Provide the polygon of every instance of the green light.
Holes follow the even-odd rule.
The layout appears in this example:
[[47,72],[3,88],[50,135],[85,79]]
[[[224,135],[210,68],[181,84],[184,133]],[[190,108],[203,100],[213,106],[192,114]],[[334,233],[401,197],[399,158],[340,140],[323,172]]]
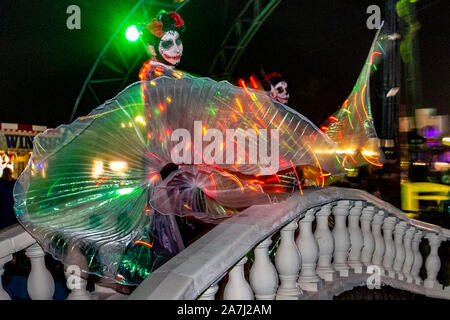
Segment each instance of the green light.
[[124,189],[120,189],[115,192],[119,195],[124,195],[129,194],[135,189],[133,188],[122,188]]
[[140,35],[140,34],[136,26],[132,25],[133,26],[128,27],[126,31],[126,37],[128,41],[133,42],[137,41],[139,39]]

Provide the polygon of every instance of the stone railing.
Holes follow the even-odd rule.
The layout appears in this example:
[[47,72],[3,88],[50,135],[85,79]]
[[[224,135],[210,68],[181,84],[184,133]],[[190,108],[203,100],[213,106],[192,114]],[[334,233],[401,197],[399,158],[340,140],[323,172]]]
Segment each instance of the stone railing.
[[[441,242],[449,240],[450,230],[412,219],[393,206],[361,190],[329,187],[316,190],[304,190],[304,195],[294,195],[288,200],[279,204],[254,206],[220,224],[154,272],[130,295],[128,299],[209,299],[222,298],[226,300],[262,299],[327,299],[360,285],[378,286],[385,284],[395,288],[435,298],[450,299],[450,289],[437,282],[437,277],[441,264],[438,251]],[[418,246],[424,239],[428,240],[431,252],[424,260]],[[273,264],[267,250],[276,236],[279,240]],[[427,276],[423,281],[419,275],[424,262]],[[247,254],[253,254],[253,262],[248,261]],[[244,266],[248,266],[249,271],[245,272]],[[297,227],[300,231],[295,238]]]
[[[31,299],[40,300],[48,300],[53,298],[54,291],[55,287],[53,278],[52,276],[45,266],[45,254],[41,247],[36,243],[35,239],[30,236],[20,224],[16,224],[0,231],[0,278],[4,272],[4,265],[13,259],[13,254],[22,250],[26,250],[26,254],[30,259],[32,268],[29,275],[27,283],[28,294]],[[0,300],[8,300],[11,298],[3,288],[0,280]]]
[[[31,268],[27,282],[27,289],[29,297],[34,300],[49,300],[53,299],[55,288],[55,283],[52,275],[48,270],[45,264],[45,253],[41,247],[20,224],[16,224],[0,230],[0,300],[7,300],[11,299],[9,295],[2,286],[1,278],[4,273],[4,266],[12,260],[14,253],[24,250],[31,263]],[[87,281],[78,275],[70,268],[65,268],[65,276],[67,280],[67,284],[71,290],[66,300],[85,300],[108,299],[122,299],[124,296],[111,289],[96,284],[94,293],[87,291]]]
[[[441,242],[449,240],[450,230],[412,219],[393,206],[363,191],[352,189],[329,187],[324,189],[304,190],[304,195],[295,195],[280,204],[254,206],[221,223],[154,272],[135,289],[128,299],[238,299],[327,299],[358,286],[387,284],[392,287],[431,297],[450,299],[450,289],[438,283],[437,277],[441,264],[438,252]],[[4,265],[10,261],[13,253],[24,250],[30,259],[32,267],[28,280],[28,293],[31,299],[52,299],[54,292],[54,280],[45,266],[44,251],[19,224],[0,230],[0,278],[4,271]],[[86,290],[87,282],[66,268],[65,273],[71,292],[66,299],[124,299],[125,296],[98,285],[93,293]],[[430,254],[424,258],[418,248],[424,238],[429,242]],[[268,253],[268,249],[274,239],[278,242],[273,260]],[[0,300],[10,298],[0,283]],[[423,264],[426,270],[426,278],[422,280],[419,274]],[[246,265],[250,271],[243,272]],[[253,257],[251,262],[246,256]]]

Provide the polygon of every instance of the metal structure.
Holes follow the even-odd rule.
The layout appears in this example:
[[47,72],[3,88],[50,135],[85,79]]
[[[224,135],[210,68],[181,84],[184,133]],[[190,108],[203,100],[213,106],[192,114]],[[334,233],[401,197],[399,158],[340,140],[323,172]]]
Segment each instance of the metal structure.
[[398,145],[398,141],[396,141],[398,129],[398,116],[399,90],[401,86],[401,64],[399,50],[399,38],[397,22],[398,19],[395,8],[395,4],[396,0],[387,0],[385,6],[386,14],[384,26],[391,37],[392,45],[392,49],[387,52],[383,68],[383,76],[381,96],[381,108],[379,136],[383,150],[387,159],[395,159],[397,155],[395,149]]
[[249,0],[237,16],[228,31],[222,43],[220,48],[213,61],[208,73],[212,78],[229,78],[232,74],[245,50],[253,37],[267,18],[281,2],[281,0]]
[[149,21],[148,12],[157,11],[161,8],[163,8],[177,12],[183,7],[191,1],[189,0],[167,1],[142,0],[138,0],[136,4],[117,28],[101,51],[82,86],[81,90],[75,102],[69,121],[72,122],[79,106],[83,99],[88,99],[86,91],[90,93],[89,97],[93,99],[95,104],[99,105],[107,99],[111,97],[111,92],[116,93],[123,89],[126,84],[131,74],[146,53],[140,46],[123,46],[124,36],[126,27],[137,19],[141,21]]

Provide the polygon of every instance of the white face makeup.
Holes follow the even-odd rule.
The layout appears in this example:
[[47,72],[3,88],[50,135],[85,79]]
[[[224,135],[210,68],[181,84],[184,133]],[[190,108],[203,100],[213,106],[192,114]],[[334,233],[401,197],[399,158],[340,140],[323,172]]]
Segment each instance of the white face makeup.
[[158,49],[160,54],[166,61],[172,65],[176,65],[180,60],[182,55],[183,49],[183,45],[177,31],[167,31],[161,38]]
[[276,86],[271,85],[271,90],[269,94],[271,98],[276,100],[284,104],[288,103],[289,98],[289,94],[287,90],[287,82],[283,81],[279,82],[275,85]]

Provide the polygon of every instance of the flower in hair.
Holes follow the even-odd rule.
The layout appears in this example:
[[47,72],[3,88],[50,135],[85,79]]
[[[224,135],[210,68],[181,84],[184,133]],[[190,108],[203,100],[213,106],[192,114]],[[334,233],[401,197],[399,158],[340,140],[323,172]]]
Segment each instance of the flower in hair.
[[177,27],[182,27],[184,25],[184,21],[183,20],[179,14],[174,12],[169,12],[169,14],[170,14],[172,18],[175,22],[174,26]]
[[159,38],[161,38],[164,34],[163,27],[163,23],[157,20],[158,19],[153,19],[153,21],[147,25],[147,29],[155,36]]

